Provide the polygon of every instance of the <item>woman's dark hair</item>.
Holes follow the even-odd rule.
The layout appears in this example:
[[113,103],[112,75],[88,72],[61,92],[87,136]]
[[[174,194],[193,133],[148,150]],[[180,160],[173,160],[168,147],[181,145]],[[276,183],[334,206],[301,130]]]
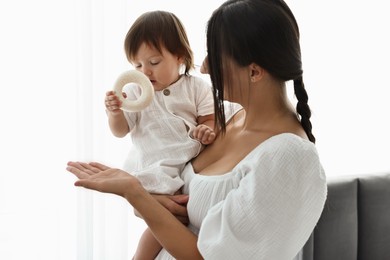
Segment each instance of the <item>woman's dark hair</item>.
[[127,58],[131,62],[142,44],[145,43],[155,48],[161,52],[164,46],[170,53],[183,58],[185,67],[185,74],[188,74],[190,70],[194,68],[193,53],[191,49],[185,29],[180,20],[172,13],[164,11],[150,11],[152,12],[147,12],[138,17],[129,30],[125,38],[124,47]]
[[215,106],[216,122],[224,132],[226,128],[223,103],[224,93],[224,78],[232,75],[224,75],[226,57],[233,59],[239,66],[246,66],[252,63],[256,63],[270,73],[274,78],[284,81],[294,80],[294,91],[298,101],[296,109],[302,125],[310,141],[315,142],[315,138],[312,133],[312,126],[310,121],[311,113],[308,103],[308,96],[303,83],[301,53],[299,39],[299,29],[294,16],[284,1],[280,0],[229,0],[222,4],[212,15],[208,22],[207,31],[208,66],[210,77],[213,85]]

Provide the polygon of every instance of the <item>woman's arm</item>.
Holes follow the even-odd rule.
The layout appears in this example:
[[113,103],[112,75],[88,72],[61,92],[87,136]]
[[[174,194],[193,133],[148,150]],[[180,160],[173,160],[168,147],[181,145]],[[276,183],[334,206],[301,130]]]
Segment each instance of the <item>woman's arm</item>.
[[[188,225],[189,221],[186,205],[188,201],[188,197],[189,198],[187,194],[169,195],[164,195],[152,194],[153,198],[155,199],[162,205],[172,214],[182,223],[185,225]],[[138,217],[142,218],[142,217],[139,212],[135,209],[134,210],[134,214]]]
[[125,197],[133,207],[137,209],[148,226],[152,231],[154,235],[159,242],[171,255],[177,259],[202,259],[202,258],[197,248],[197,237],[174,216],[139,185],[140,189],[132,189]]
[[113,169],[101,164],[97,163],[68,162],[67,170],[75,175],[78,179],[74,185],[102,192],[115,194],[125,198],[137,210],[151,230],[156,238],[160,243],[171,255],[177,259],[202,259],[197,246],[197,237],[151,195],[146,191],[135,177],[119,169]]

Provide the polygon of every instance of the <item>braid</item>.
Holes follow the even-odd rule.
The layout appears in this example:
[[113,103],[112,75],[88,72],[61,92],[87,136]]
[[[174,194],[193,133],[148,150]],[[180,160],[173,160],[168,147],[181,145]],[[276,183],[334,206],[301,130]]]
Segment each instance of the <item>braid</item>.
[[301,124],[308,137],[311,142],[315,143],[315,138],[313,134],[312,133],[312,125],[310,119],[311,115],[311,111],[309,106],[308,103],[308,95],[305,89],[302,77],[301,75],[300,77],[294,80],[294,91],[298,101],[297,104],[296,108],[297,112],[300,116],[300,118]]

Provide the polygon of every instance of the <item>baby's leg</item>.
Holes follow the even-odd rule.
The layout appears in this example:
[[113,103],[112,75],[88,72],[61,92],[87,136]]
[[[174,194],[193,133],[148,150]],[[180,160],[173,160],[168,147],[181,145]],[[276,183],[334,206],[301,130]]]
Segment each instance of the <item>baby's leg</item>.
[[133,258],[133,260],[153,260],[158,254],[162,248],[162,247],[159,243],[155,238],[149,228],[147,228],[142,235],[138,244],[137,249]]

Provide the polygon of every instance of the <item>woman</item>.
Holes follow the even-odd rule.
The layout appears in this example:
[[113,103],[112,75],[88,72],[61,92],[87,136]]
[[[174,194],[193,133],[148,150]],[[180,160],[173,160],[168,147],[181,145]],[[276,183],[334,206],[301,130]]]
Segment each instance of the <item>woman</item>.
[[[143,189],[138,180],[125,172],[96,163],[86,163],[70,162],[67,169],[79,178],[75,185],[103,192],[113,193],[125,198],[143,218],[163,248],[156,259],[266,259],[292,259],[301,249],[313,230],[321,214],[326,197],[326,179],[314,144],[315,140],[310,120],[310,109],[307,103],[308,97],[303,84],[298,24],[288,6],[281,0],[230,0],[221,5],[212,15],[207,25],[207,40],[208,56],[205,60],[203,70],[209,73],[213,84],[216,122],[221,134],[186,166],[182,174],[184,181],[183,192],[190,195],[187,207],[190,223],[188,227],[184,225],[150,194]],[[286,83],[293,79],[295,94],[298,100],[296,110],[291,106],[286,93]]]

